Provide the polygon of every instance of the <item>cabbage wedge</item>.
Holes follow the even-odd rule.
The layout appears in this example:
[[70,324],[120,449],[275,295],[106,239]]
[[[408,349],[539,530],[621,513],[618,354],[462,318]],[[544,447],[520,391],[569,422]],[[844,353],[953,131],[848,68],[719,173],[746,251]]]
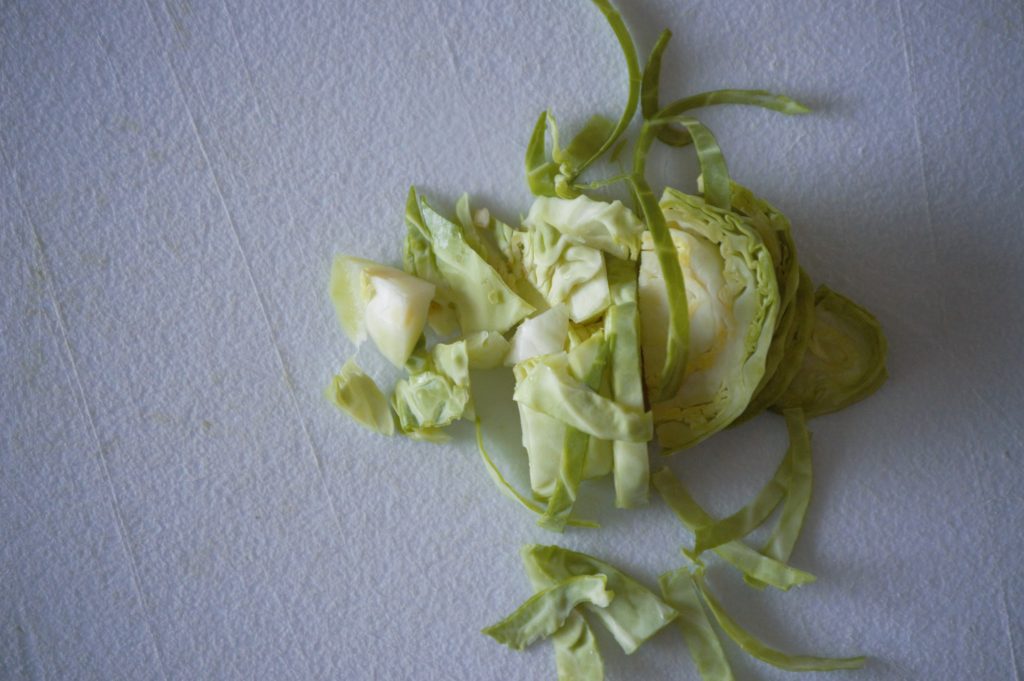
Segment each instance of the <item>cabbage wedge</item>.
[[[730,212],[713,207],[700,198],[666,188],[660,204],[684,276],[689,320],[689,349],[686,375],[678,393],[653,405],[658,440],[666,454],[693,445],[730,424],[744,412],[764,375],[767,355],[775,329],[779,308],[779,292],[771,255],[760,236],[746,222]],[[652,240],[645,234],[639,272],[639,303],[645,372],[649,394],[659,395],[659,367],[663,366],[666,350],[664,331],[670,311],[662,271]]]
[[397,367],[402,367],[413,351],[422,333],[435,289],[434,285],[400,270],[350,256],[337,256],[333,262],[330,284],[330,294],[342,327],[348,337],[358,346],[368,335],[383,355]]

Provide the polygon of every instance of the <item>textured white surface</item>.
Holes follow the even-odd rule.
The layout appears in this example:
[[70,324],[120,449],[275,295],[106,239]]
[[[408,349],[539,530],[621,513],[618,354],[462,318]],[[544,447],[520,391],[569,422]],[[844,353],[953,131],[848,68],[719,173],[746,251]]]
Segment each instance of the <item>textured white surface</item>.
[[[350,353],[325,294],[329,260],[336,251],[396,262],[405,192],[415,182],[443,206],[464,190],[510,219],[528,207],[520,160],[535,115],[550,105],[569,128],[594,111],[616,116],[624,96],[623,68],[610,32],[586,2],[477,3],[463,2],[69,2],[17,0],[0,5],[0,307],[0,677],[7,679],[174,679],[553,678],[553,661],[546,645],[513,654],[477,632],[529,595],[516,550],[523,542],[555,542],[597,554],[649,581],[677,564],[681,530],[660,502],[635,513],[602,509],[613,498],[607,485],[592,486],[586,509],[605,523],[602,531],[548,535],[491,487],[464,428],[451,446],[434,447],[364,434],[322,400],[321,387]],[[714,579],[735,616],[777,646],[830,654],[868,653],[872,662],[855,679],[1020,678],[1024,655],[1024,429],[1024,304],[1024,9],[1013,0],[792,2],[634,0],[622,7],[644,54],[664,25],[676,32],[664,72],[666,97],[722,86],[765,87],[805,99],[817,113],[795,120],[753,110],[709,110],[701,117],[718,133],[734,174],[790,214],[808,271],[876,311],[890,338],[890,381],[874,398],[844,412],[814,421],[817,491],[794,563],[819,575],[819,583],[788,594],[754,593],[725,571]],[[671,461],[713,511],[724,513],[742,502],[768,477],[785,443],[780,422],[767,416]],[[628,659],[602,635],[610,679],[696,677],[677,634],[669,630]],[[780,679],[787,676],[728,649],[738,677]],[[692,178],[692,163],[659,153],[654,167],[662,178]],[[385,364],[366,348],[359,361],[380,376]],[[514,441],[514,421],[494,431]],[[526,471],[501,457],[520,483]]]

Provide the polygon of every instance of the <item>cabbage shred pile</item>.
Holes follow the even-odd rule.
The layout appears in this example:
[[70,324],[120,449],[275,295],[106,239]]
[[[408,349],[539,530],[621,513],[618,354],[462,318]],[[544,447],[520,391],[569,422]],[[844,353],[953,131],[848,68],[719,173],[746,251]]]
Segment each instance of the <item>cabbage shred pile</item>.
[[[629,75],[628,101],[617,122],[596,115],[563,147],[551,112],[540,114],[526,149],[526,180],[536,199],[519,225],[506,223],[462,197],[448,216],[437,210],[413,187],[406,203],[402,270],[343,254],[335,258],[329,288],[342,328],[356,345],[369,337],[386,359],[406,373],[387,396],[350,358],[329,386],[326,396],[363,426],[381,433],[431,441],[446,440],[445,428],[461,418],[476,421],[478,449],[488,473],[502,493],[536,515],[541,527],[560,533],[568,526],[597,527],[572,513],[584,480],[613,476],[616,507],[633,508],[647,504],[651,483],[694,539],[680,556],[684,566],[662,574],[658,594],[605,562],[555,546],[525,546],[522,555],[535,595],[485,633],[517,650],[544,637],[553,641],[559,679],[601,679],[605,672],[590,622],[601,622],[628,654],[672,621],[678,625],[703,679],[733,678],[711,620],[745,652],[773,666],[797,671],[857,668],[864,658],[826,658],[785,654],[755,639],[726,613],[707,585],[705,558],[712,553],[756,588],[787,589],[814,581],[813,576],[788,564],[811,495],[811,449],[806,419],[842,409],[872,394],[886,380],[886,340],[877,321],[868,311],[824,285],[817,288],[799,262],[789,222],[781,211],[732,179],[714,134],[691,114],[702,106],[752,105],[795,116],[809,110],[789,97],[758,90],[721,90],[702,93],[661,105],[658,90],[662,56],[672,34],[663,31],[642,70],[632,38],[619,14],[607,0],[594,0],[620,42]],[[668,467],[650,474],[650,447],[668,455],[691,447],[723,429],[769,410],[783,415],[791,441],[773,477],[750,503],[726,518],[716,519],[702,509]],[[471,370],[511,367],[530,481],[528,494],[510,485],[486,450],[473,403]],[[654,143],[694,148],[702,170],[696,194],[666,187],[658,200],[646,177],[646,158]],[[603,180],[582,182],[588,167],[620,147],[639,108],[642,120],[628,172]],[[742,540],[779,511],[766,544],[754,548]],[[626,186],[631,205],[599,198],[595,190],[617,183]]]

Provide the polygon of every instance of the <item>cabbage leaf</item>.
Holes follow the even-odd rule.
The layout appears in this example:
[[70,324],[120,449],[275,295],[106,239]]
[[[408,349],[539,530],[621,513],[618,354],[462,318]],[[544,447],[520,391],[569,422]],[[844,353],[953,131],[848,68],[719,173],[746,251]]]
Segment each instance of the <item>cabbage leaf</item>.
[[353,359],[349,359],[338,374],[334,377],[325,392],[326,397],[356,421],[365,427],[381,434],[390,435],[394,434],[394,420],[385,397],[373,380],[360,369]]
[[537,592],[515,611],[501,621],[482,630],[483,633],[516,650],[521,650],[541,638],[550,636],[560,629],[576,607],[584,603],[600,608],[608,607],[615,594],[606,588],[608,579],[604,575],[596,574],[569,577],[547,588]]

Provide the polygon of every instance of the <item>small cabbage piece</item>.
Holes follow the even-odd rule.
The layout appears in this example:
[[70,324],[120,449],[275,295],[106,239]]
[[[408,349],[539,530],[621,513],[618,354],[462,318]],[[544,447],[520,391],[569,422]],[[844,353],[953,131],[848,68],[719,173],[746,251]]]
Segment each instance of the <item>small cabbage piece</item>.
[[777,668],[794,672],[849,670],[863,668],[866,657],[832,658],[788,654],[768,646],[748,632],[732,619],[710,591],[700,571],[695,576],[695,581],[707,606],[724,632],[746,653]]
[[815,294],[814,323],[809,342],[800,367],[786,391],[774,405],[779,410],[798,407],[810,418],[840,410],[871,395],[883,384],[887,377],[886,363],[887,341],[877,320],[871,313],[844,296],[822,285]]
[[594,319],[606,309],[610,302],[604,256],[600,250],[579,243],[545,222],[540,222],[523,231],[514,232],[514,239],[521,251],[521,265],[527,279],[541,294],[549,306],[565,305],[570,318],[578,324]]
[[[467,241],[462,227],[438,214],[412,188],[406,208],[407,237],[406,250],[406,267],[437,285],[440,299],[449,303],[458,319],[462,332],[467,334],[483,330],[505,332],[533,312],[534,308],[521,298],[494,269]],[[407,256],[410,252],[419,257]]]
[[325,393],[326,397],[356,421],[367,428],[385,435],[392,435],[394,431],[394,422],[387,400],[372,379],[361,371],[353,359],[349,359],[332,381]]
[[430,303],[435,291],[434,285],[404,272],[363,259],[347,256],[337,256],[333,263],[330,285],[330,294],[343,329],[350,339],[358,345],[369,335],[383,355],[397,367],[403,366],[414,349],[426,323]]
[[514,365],[537,356],[560,352],[564,350],[569,330],[569,317],[563,306],[556,306],[521,323],[512,338],[510,350],[506,357],[506,364]]
[[575,242],[596,249],[625,260],[637,260],[640,249],[640,237],[645,227],[636,215],[619,201],[608,202],[591,199],[583,194],[571,200],[552,197],[538,197],[534,202],[524,222],[524,228],[532,229],[541,224],[549,225]]
[[511,344],[499,333],[492,331],[481,331],[469,335],[465,337],[469,366],[472,370],[482,370],[493,369],[503,366],[506,357],[511,350]]
[[408,367],[414,373],[396,384],[392,402],[402,433],[420,439],[436,439],[436,429],[446,426],[460,418],[473,418],[474,412],[471,400],[468,353],[465,340],[449,344],[437,344],[428,357],[422,357]]
[[664,600],[679,612],[676,622],[703,681],[733,681],[734,677],[720,642],[701,604],[698,589],[689,570],[685,567],[660,575],[659,583]]
[[678,613],[648,589],[632,578],[607,563],[588,555],[571,551],[558,546],[527,545],[521,551],[526,571],[535,587],[551,585],[572,576],[601,574],[607,577],[607,587],[617,595],[606,608],[598,608],[584,604],[585,609],[601,621],[627,654],[633,653],[640,645],[675,619]]
[[[668,452],[696,444],[726,426],[743,413],[762,378],[778,312],[779,294],[770,253],[756,232],[734,214],[709,205],[701,199],[667,188],[660,203],[684,275],[689,319],[689,349],[686,375],[679,392],[653,406],[659,443]],[[661,267],[650,238],[645,233],[639,278],[639,300],[645,370],[649,394],[659,395],[659,367],[663,366],[666,349],[664,329],[668,315],[668,302]]]
[[569,616],[580,604],[587,603],[599,608],[608,607],[615,593],[606,589],[608,577],[598,574],[569,577],[536,593],[514,612],[501,621],[482,630],[483,633],[516,650],[521,650],[541,638],[551,636],[563,626]]

